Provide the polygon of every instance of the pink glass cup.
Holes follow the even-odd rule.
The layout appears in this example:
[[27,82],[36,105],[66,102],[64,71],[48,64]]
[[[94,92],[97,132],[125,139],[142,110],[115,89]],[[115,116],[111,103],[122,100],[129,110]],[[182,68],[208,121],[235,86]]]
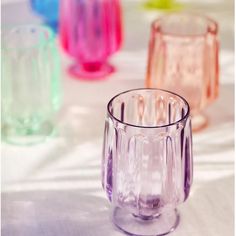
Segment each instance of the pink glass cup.
[[176,209],[177,206],[188,198],[192,181],[193,173],[192,140],[191,122],[189,114],[189,106],[185,99],[174,93],[163,90],[155,89],[134,89],[117,95],[110,100],[107,107],[107,116],[105,124],[103,153],[102,166],[102,184],[112,205],[112,218],[115,225],[123,231],[131,235],[151,236],[156,235],[163,235],[174,230],[177,226],[179,222],[179,215]]
[[218,97],[219,83],[219,62],[218,58],[219,50],[219,44],[217,36],[218,32],[218,27],[216,22],[204,16],[185,13],[173,13],[164,16],[154,21],[151,27],[151,33],[149,47],[149,51],[146,81],[146,87],[155,87],[169,90],[177,93],[186,98],[190,105],[191,109],[193,128],[194,131],[199,130],[207,125],[207,118],[203,115],[202,110]]
[[107,62],[108,58],[120,48],[122,40],[121,6],[119,0],[91,0],[87,1],[83,0],[61,0],[60,7],[60,21],[59,28],[61,45],[66,52],[76,61],[75,65],[70,67],[69,72],[74,76],[89,79],[101,78],[113,72],[114,68]]

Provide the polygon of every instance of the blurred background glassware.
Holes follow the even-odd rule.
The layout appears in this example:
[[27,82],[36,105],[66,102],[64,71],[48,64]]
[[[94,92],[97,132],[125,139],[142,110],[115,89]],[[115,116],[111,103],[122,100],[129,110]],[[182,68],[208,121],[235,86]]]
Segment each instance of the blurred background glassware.
[[113,213],[113,221],[116,226],[122,230],[132,235],[163,235],[174,230],[177,226],[179,221],[179,216],[175,208],[188,198],[193,176],[192,139],[191,122],[189,114],[189,105],[183,98],[176,94],[167,91],[156,89],[134,89],[117,95],[110,100],[107,107],[107,116],[105,124],[102,169],[102,184],[112,205]]
[[7,142],[22,145],[27,145],[37,143],[44,140],[48,136],[52,134],[54,129],[53,122],[55,111],[59,108],[61,99],[60,74],[60,59],[54,41],[55,37],[50,28],[38,25],[23,25],[14,28],[5,34],[3,38],[2,51],[2,138]]
[[51,28],[54,32],[57,32],[58,30],[58,24],[59,6],[59,0],[30,0],[31,6],[33,10],[34,11],[43,18],[45,24]]
[[144,3],[144,7],[147,9],[156,10],[166,10],[164,11],[173,10],[178,10],[182,8],[183,6],[183,4],[178,3],[174,0],[148,0]]
[[74,0],[61,0],[60,7],[60,38],[61,44],[64,49],[76,62],[69,69],[70,74],[76,77],[91,79],[102,78],[114,71],[114,68],[107,62],[108,58],[120,48],[122,40],[122,21],[120,0],[98,0],[94,1]]
[[205,16],[186,13],[172,13],[164,16],[154,21],[151,27],[151,31],[146,79],[146,86],[170,90],[177,93],[186,98],[190,105],[192,117],[193,131],[200,130],[206,126],[208,122],[207,118],[202,112],[204,108],[218,97],[219,89],[219,54],[218,27],[217,23],[213,20]]

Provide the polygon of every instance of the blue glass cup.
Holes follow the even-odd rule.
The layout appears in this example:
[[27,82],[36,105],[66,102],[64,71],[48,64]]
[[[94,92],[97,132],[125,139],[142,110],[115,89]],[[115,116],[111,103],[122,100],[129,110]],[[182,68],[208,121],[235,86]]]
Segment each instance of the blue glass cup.
[[57,32],[58,28],[58,23],[59,5],[59,0],[30,0],[30,3],[33,10],[35,12],[43,18],[45,24],[51,28],[54,32]]

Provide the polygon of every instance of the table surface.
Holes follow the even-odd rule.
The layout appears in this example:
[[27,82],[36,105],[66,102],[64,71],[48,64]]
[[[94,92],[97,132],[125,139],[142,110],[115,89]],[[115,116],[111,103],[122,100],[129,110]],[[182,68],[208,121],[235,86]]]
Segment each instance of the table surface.
[[[67,65],[71,63],[63,54],[63,76],[64,102],[57,119],[58,135],[38,145],[27,147],[20,147],[2,143],[1,147],[2,161],[2,236],[9,236],[97,236],[118,236],[124,235],[113,226],[109,218],[109,204],[101,187],[100,178],[100,169],[103,132],[106,104],[113,95],[131,88],[143,87],[144,83],[150,22],[159,14],[145,11],[140,7],[140,1],[127,1],[123,2],[125,41],[121,51],[112,57],[111,61],[116,67],[117,71],[105,80],[90,82],[70,78],[65,72]],[[234,78],[234,54],[233,1],[226,0],[206,1],[199,1],[185,2],[187,6],[199,12],[203,12],[215,18],[220,23],[220,35],[221,47],[220,62],[221,66],[220,89],[220,96],[214,104],[207,108],[206,113],[209,118],[209,126],[204,130],[193,135],[194,164],[194,181],[189,199],[179,209],[181,216],[180,226],[170,235],[177,236],[210,236],[233,235],[234,203]],[[12,1],[2,5],[2,20],[3,30],[13,25],[25,23],[40,23],[39,19],[30,12],[29,7],[26,1]]]

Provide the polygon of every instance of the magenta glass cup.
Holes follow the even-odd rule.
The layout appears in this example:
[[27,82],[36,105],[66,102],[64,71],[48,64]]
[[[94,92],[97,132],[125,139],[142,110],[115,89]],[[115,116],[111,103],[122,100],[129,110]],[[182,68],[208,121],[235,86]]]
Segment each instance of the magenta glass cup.
[[60,5],[60,16],[59,31],[62,48],[75,60],[75,64],[70,67],[69,70],[70,74],[76,77],[91,79],[102,78],[114,71],[114,68],[108,62],[108,58],[120,48],[122,40],[122,21],[120,0],[91,0],[87,1],[81,0],[61,0]]
[[177,227],[180,218],[176,207],[188,198],[193,176],[192,135],[190,114],[190,109],[188,104],[185,99],[178,95],[168,91],[157,89],[134,89],[119,94],[111,99],[107,107],[107,116],[105,124],[102,166],[102,184],[112,205],[112,218],[113,222],[118,228],[127,233],[133,235],[151,236],[156,235],[163,235],[172,231]]

